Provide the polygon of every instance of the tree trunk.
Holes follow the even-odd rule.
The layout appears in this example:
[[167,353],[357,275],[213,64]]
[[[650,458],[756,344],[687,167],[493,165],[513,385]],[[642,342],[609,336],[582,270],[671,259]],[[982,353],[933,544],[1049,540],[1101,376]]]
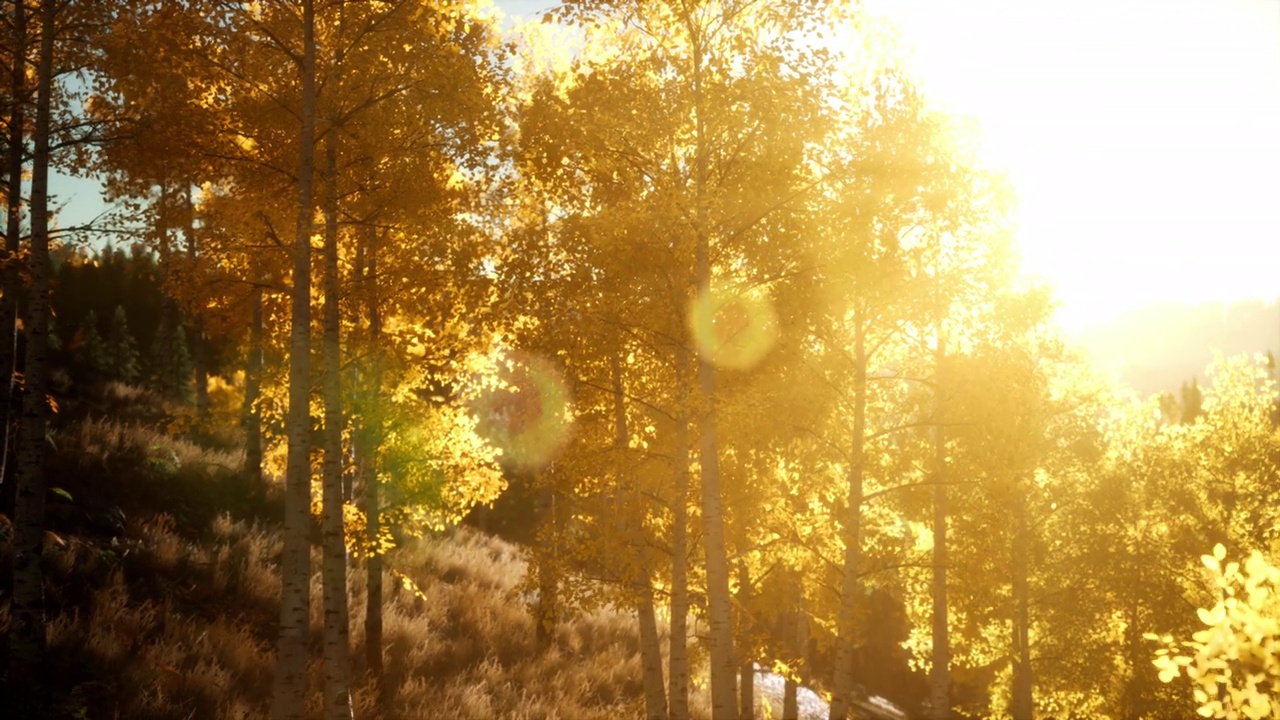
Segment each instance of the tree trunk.
[[[548,482],[539,492],[539,505],[542,518],[538,541],[541,545],[541,555],[536,564],[538,591],[535,636],[536,645],[541,651],[551,647],[559,617],[559,608],[558,545],[558,534],[560,530],[557,515],[557,505],[554,488]],[[536,478],[530,477],[530,483],[536,482]]]
[[[743,657],[739,665],[738,691],[739,713],[740,720],[750,720],[754,715],[754,662],[748,651],[751,646],[749,642],[745,642],[738,648]],[[738,598],[740,608],[748,607],[750,601],[751,585],[749,572],[745,560],[739,560],[737,566],[739,586]],[[745,612],[739,614],[743,624],[743,636],[749,637],[754,628],[750,624],[749,616]]]
[[676,351],[676,385],[681,398],[680,416],[676,421],[676,459],[675,490],[673,505],[672,585],[671,590],[669,640],[669,706],[670,720],[689,720],[688,692],[689,677],[687,641],[688,596],[687,575],[688,496],[690,453],[688,432],[689,392],[687,372],[689,364],[689,352],[682,344]]
[[[208,368],[205,342],[204,313],[200,308],[194,308],[191,314],[190,352],[193,363],[194,389],[197,417],[204,418],[208,413]],[[188,180],[185,194],[186,210],[186,230],[188,265],[188,282],[194,284],[197,280],[198,244],[195,229],[195,218],[194,205],[190,187],[192,183]]]
[[[1140,679],[1151,661],[1148,647],[1142,636],[1146,621],[1142,612],[1143,573],[1144,563],[1140,522],[1136,520],[1131,530],[1134,534],[1133,544],[1126,547],[1128,561],[1121,567],[1132,582],[1126,610],[1126,642],[1127,676],[1121,697],[1119,717],[1125,720],[1136,720],[1144,716],[1146,707],[1143,686]],[[1139,509],[1145,506],[1139,503]]]
[[[796,691],[799,691],[800,685],[794,678],[796,667],[796,657],[801,654],[795,650],[799,646],[800,624],[800,609],[799,602],[793,602],[782,617],[782,625],[778,632],[781,637],[782,647],[787,649],[785,659],[791,670],[782,680],[782,720],[800,720],[800,707],[796,697]],[[799,582],[799,578],[791,578],[787,588],[795,587],[794,583]],[[788,601],[795,600],[791,596],[787,596]]]
[[303,52],[301,67],[301,126],[299,140],[299,203],[293,257],[293,282],[291,302],[291,321],[285,505],[285,521],[281,567],[282,581],[279,639],[271,716],[275,720],[303,720],[307,685],[307,643],[310,595],[310,552],[308,531],[310,522],[310,321],[310,241],[312,230],[315,116],[315,21],[313,0],[302,0]]
[[1141,636],[1142,626],[1136,624],[1140,616],[1140,606],[1136,593],[1127,611],[1128,615],[1126,631],[1128,668],[1128,676],[1122,696],[1120,717],[1126,720],[1137,720],[1144,716],[1141,687],[1139,683],[1139,674],[1145,671],[1148,660]]
[[[638,598],[637,608],[646,714],[646,720],[665,720],[667,712],[660,643],[658,637],[651,582],[643,552],[643,521],[644,513],[639,494],[632,489],[630,503],[621,503],[622,507],[631,507],[625,519],[627,534],[635,543],[634,587]],[[621,495],[628,492],[625,462],[629,445],[629,435],[620,357],[615,353],[611,358],[612,392],[614,405],[616,469],[616,494]]]
[[[734,693],[733,640],[727,554],[724,535],[715,411],[714,406],[715,371],[709,361],[703,359],[698,362],[702,408],[700,420],[700,463],[702,486],[701,493],[707,582],[710,647],[710,677],[712,689],[712,720],[736,720]],[[710,293],[709,268],[704,236],[700,244],[699,263],[702,279],[699,285],[704,296]]]
[[832,700],[829,710],[829,720],[845,720],[849,712],[853,682],[853,670],[856,604],[862,593],[858,577],[861,551],[860,521],[863,492],[863,473],[866,417],[866,380],[867,376],[866,327],[863,309],[859,303],[854,312],[854,405],[850,463],[848,473],[847,501],[842,529],[842,539],[845,544],[841,594],[837,620],[837,639]]
[[262,462],[263,458],[262,429],[262,415],[259,403],[264,365],[263,348],[263,289],[260,283],[261,278],[257,278],[250,297],[251,309],[248,355],[246,363],[243,421],[245,433],[245,471],[251,478],[256,493],[263,490]]
[[935,469],[933,533],[934,537],[932,593],[933,616],[932,621],[932,665],[930,679],[932,717],[936,720],[948,720],[950,716],[950,657],[947,594],[947,523],[946,450],[943,420],[942,371],[944,356],[943,322],[939,313],[935,351],[936,376],[935,399]]
[[1028,557],[1030,540],[1027,523],[1026,495],[1018,489],[1015,504],[1015,536],[1013,550],[1013,578],[1012,589],[1015,611],[1013,626],[1015,655],[1013,669],[1012,694],[1012,720],[1032,720],[1034,712],[1033,679],[1030,663],[1029,634],[1029,589],[1028,585],[1029,563]]
[[667,712],[660,643],[658,634],[652,590],[649,581],[646,577],[640,590],[640,601],[638,612],[646,712],[646,720],[665,720]]
[[56,3],[48,1],[41,4],[41,38],[37,77],[35,144],[32,175],[32,233],[29,263],[30,284],[25,316],[26,337],[25,386],[22,401],[22,417],[15,505],[13,553],[13,593],[10,618],[9,681],[11,688],[23,688],[22,697],[40,699],[43,680],[41,669],[46,642],[42,567],[46,485],[45,470],[47,413],[46,400],[49,256],[48,171],[50,156],[50,126]]
[[324,640],[324,663],[325,669],[324,714],[325,720],[347,720],[351,719],[349,624],[347,589],[347,560],[345,539],[342,455],[341,361],[338,262],[338,205],[336,183],[336,137],[331,131],[325,144],[325,225],[322,280],[324,299],[323,335],[324,457],[322,477],[322,504]]
[[22,286],[18,257],[21,244],[22,183],[25,149],[24,135],[25,131],[26,22],[25,1],[14,2],[13,24],[14,58],[11,76],[8,151],[7,221],[0,301],[0,366],[0,484],[8,480],[12,414],[16,411],[17,390],[15,373],[17,369],[19,296]]
[[[170,399],[183,400],[183,380],[181,376],[177,329],[180,323],[178,310],[171,291],[167,291],[162,297],[157,330],[157,339],[154,343],[156,354],[152,357],[154,378],[163,394]],[[169,184],[166,166],[162,165],[161,177],[159,183],[159,193],[156,203],[155,232],[157,237],[159,270],[166,289],[175,284],[173,250],[170,244],[169,228]]]
[[555,571],[549,564],[553,561],[545,560],[538,566],[538,595],[536,613],[535,643],[539,650],[549,649],[553,643],[555,630],[558,620],[558,582]]
[[375,415],[381,388],[381,359],[380,352],[381,318],[377,292],[377,228],[370,225],[368,229],[370,237],[366,245],[367,259],[367,280],[372,282],[368,289],[369,350],[372,361],[372,370],[365,393],[365,403],[362,432],[357,436],[363,438],[365,446],[357,449],[358,473],[361,478],[363,509],[366,518],[367,538],[371,552],[366,564],[367,590],[365,623],[366,657],[372,675],[380,681],[383,670],[382,638],[383,558],[379,540],[381,531],[378,468],[381,433],[381,419]]
[[[712,703],[712,720],[737,720],[735,691],[732,612],[729,589],[727,552],[724,535],[715,406],[715,371],[709,360],[700,354],[698,369],[701,408],[699,417],[701,490],[709,630],[709,669]],[[695,266],[696,288],[699,297],[709,298],[711,286],[710,242],[707,212],[707,147],[702,91],[702,47],[695,37],[692,54],[696,152],[695,183]]]
[[796,597],[792,627],[787,629],[786,635],[795,659],[800,683],[788,676],[784,682],[783,711],[782,720],[799,720],[798,701],[798,689],[802,682],[807,681],[809,660],[808,655],[809,634],[808,629],[808,618],[802,582],[797,578],[795,587]]

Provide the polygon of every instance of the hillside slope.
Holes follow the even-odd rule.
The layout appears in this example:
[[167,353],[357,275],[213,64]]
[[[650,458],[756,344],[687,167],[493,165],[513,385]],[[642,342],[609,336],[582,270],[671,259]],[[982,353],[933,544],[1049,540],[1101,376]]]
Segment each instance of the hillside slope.
[[[278,489],[251,488],[238,470],[240,451],[224,439],[198,444],[180,430],[182,416],[155,413],[154,399],[117,386],[91,412],[53,432],[53,483],[46,551],[50,654],[47,672],[52,691],[39,700],[38,717],[149,720],[225,720],[267,717],[278,616],[280,539]],[[353,657],[357,659],[355,703],[360,718],[613,718],[638,716],[642,707],[638,646],[631,617],[611,611],[569,618],[559,627],[554,648],[536,649],[532,621],[518,590],[525,566],[516,546],[462,527],[440,538],[409,541],[389,554],[385,616],[386,669],[381,692],[363,668],[364,567],[351,571]],[[8,587],[12,528],[0,514],[0,580]],[[320,603],[313,603],[314,657],[319,658]],[[8,633],[8,592],[0,601],[0,632]],[[22,697],[22,688],[9,688],[0,708]],[[322,682],[318,661],[311,672],[315,688]],[[320,598],[319,574],[313,581],[313,598]]]

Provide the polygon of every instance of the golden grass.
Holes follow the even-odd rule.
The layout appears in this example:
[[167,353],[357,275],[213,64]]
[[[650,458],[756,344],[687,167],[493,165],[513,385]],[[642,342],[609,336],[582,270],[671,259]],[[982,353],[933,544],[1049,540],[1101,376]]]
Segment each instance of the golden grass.
[[[48,631],[51,659],[66,687],[52,717],[84,711],[89,718],[211,719],[264,717],[270,695],[278,579],[274,571],[281,547],[274,532],[223,517],[213,523],[211,543],[194,543],[177,534],[167,516],[140,527],[140,537],[118,544],[114,550],[77,538],[48,549],[51,585],[62,588]],[[566,621],[557,629],[555,646],[543,651],[535,647],[532,617],[515,596],[523,564],[513,546],[461,529],[446,538],[414,542],[394,552],[387,560],[398,567],[409,567],[423,596],[395,588],[393,575],[386,573],[384,694],[367,675],[364,659],[365,581],[363,567],[351,571],[353,656],[357,679],[353,700],[362,717],[475,719],[512,718],[577,720],[636,717],[641,711],[640,666],[631,617],[601,610]],[[313,648],[319,650],[319,575],[313,582]],[[310,667],[313,691],[323,682],[319,661]],[[0,630],[7,630],[8,606],[0,603]]]
[[[242,720],[265,718],[270,699],[279,598],[279,492],[246,487],[240,448],[219,442],[195,443],[199,428],[175,429],[172,419],[151,423],[159,400],[130,386],[109,385],[102,402],[139,409],[107,419],[84,416],[54,431],[53,483],[68,490],[75,500],[56,499],[66,516],[53,524],[45,552],[49,650],[48,683],[40,718]],[[387,555],[384,582],[384,673],[380,685],[370,677],[365,659],[366,568],[353,566],[349,576],[354,702],[358,718],[492,720],[496,718],[581,720],[637,717],[642,714],[641,675],[634,616],[603,610],[564,618],[547,650],[538,648],[527,597],[525,553],[514,545],[461,527],[442,537],[408,542]],[[319,711],[321,600],[318,551],[313,558],[311,711]],[[124,532],[103,532],[84,522],[85,508],[118,505],[128,515]],[[0,515],[0,588],[7,583],[12,547],[6,518]],[[9,631],[9,599],[0,596],[0,637]],[[395,574],[411,579],[413,589],[405,589]],[[1,708],[14,698],[0,697]]]
[[[275,526],[219,514],[202,529],[185,526],[174,514],[132,514],[124,536],[114,538],[65,532],[46,546],[51,686],[45,717],[218,720],[264,718],[269,704],[278,606],[280,540]],[[575,720],[638,717],[641,713],[640,667],[633,617],[602,610],[569,618],[558,627],[553,648],[537,649],[532,618],[521,592],[526,567],[521,550],[505,542],[464,528],[444,537],[410,542],[388,554],[385,578],[383,690],[368,676],[364,653],[365,568],[353,567],[350,574],[352,655],[356,680],[353,698],[360,718],[551,719]],[[233,459],[134,425],[91,420],[62,434],[64,459],[128,490],[125,461],[147,464],[155,451],[139,453],[139,448],[161,443],[177,460],[155,471],[174,482],[177,494],[208,478],[196,474],[181,480],[184,467]],[[319,656],[320,588],[318,571],[313,580],[313,655]],[[317,712],[323,671],[317,659],[311,666],[312,695]],[[8,630],[8,604],[0,601],[0,634]],[[392,569],[412,579],[418,592],[402,588]],[[0,556],[8,567],[9,539],[0,536]]]
[[91,417],[53,435],[61,453],[77,458],[79,467],[86,470],[134,462],[141,458],[151,463],[175,470],[186,468],[211,470],[218,469],[235,472],[243,465],[243,452],[227,450],[212,450],[183,437],[164,433],[149,424]]
[[[557,643],[543,652],[536,647],[533,618],[518,595],[526,564],[513,545],[462,527],[444,538],[413,542],[390,553],[388,563],[411,578],[423,596],[396,587],[394,578],[387,574],[387,602],[384,611],[385,681],[391,690],[388,718],[554,718],[573,719],[635,717],[641,714],[640,666],[632,624],[626,616],[601,612],[569,619],[557,629]],[[355,646],[363,647],[364,577],[353,575],[352,639]],[[566,649],[575,646],[596,648],[598,652],[588,657]]]
[[[111,544],[77,538],[46,548],[51,595],[58,600],[48,626],[52,683],[65,684],[60,701],[48,709],[50,717],[74,716],[139,719],[260,717],[245,709],[263,707],[270,695],[271,640],[263,625],[273,619],[278,583],[268,581],[271,573],[264,561],[272,550],[267,534],[241,523],[226,539],[209,546],[192,543],[173,533],[172,522],[164,518],[140,528],[140,537]],[[0,627],[4,627],[7,605],[0,608]],[[234,589],[226,580],[231,577],[243,578]]]
[[[69,492],[71,501],[51,497],[50,528],[55,532],[85,531],[84,513],[76,513],[71,506],[100,513],[113,505],[120,507],[128,520],[148,520],[162,513],[170,515],[178,534],[188,538],[205,540],[219,515],[229,513],[238,518],[264,520],[280,515],[281,493],[277,487],[257,487],[242,471],[244,456],[240,447],[211,447],[198,443],[185,434],[140,421],[115,418],[87,417],[55,430],[50,436],[57,450],[48,469],[51,483]],[[134,522],[127,534],[136,538],[141,530]]]

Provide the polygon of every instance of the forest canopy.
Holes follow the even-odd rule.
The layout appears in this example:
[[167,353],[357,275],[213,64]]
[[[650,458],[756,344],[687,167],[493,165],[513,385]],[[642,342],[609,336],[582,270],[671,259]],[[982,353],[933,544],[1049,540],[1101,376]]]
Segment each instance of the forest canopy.
[[[651,720],[753,718],[753,684],[763,670],[785,679],[784,717],[796,717],[798,688],[819,692],[832,720],[895,712],[930,718],[1279,718],[1280,404],[1272,358],[1216,355],[1204,381],[1143,398],[1111,383],[1055,323],[1053,290],[1019,266],[1014,187],[987,159],[970,123],[940,110],[908,68],[903,40],[877,16],[845,0],[566,0],[531,22],[507,25],[481,0],[227,2],[223,0],[17,0],[3,5],[6,229],[0,314],[5,434],[3,481],[12,488],[12,593],[6,590],[7,688],[38,687],[46,642],[45,501],[62,489],[48,470],[47,432],[65,422],[57,403],[114,384],[155,390],[174,414],[166,432],[209,438],[233,428],[245,475],[283,504],[271,718],[352,718],[383,671],[383,583],[428,596],[387,553],[466,522],[522,543],[528,570],[509,602],[527,604],[540,652],[554,652],[565,619],[605,607],[628,613],[638,639],[635,710]],[[123,213],[88,228],[59,228],[48,201],[50,168],[97,178]],[[351,642],[351,578],[359,570],[364,628]],[[308,662],[323,661],[323,692],[308,692]],[[387,691],[369,713],[398,717]],[[319,640],[312,641],[312,606],[323,608]]]

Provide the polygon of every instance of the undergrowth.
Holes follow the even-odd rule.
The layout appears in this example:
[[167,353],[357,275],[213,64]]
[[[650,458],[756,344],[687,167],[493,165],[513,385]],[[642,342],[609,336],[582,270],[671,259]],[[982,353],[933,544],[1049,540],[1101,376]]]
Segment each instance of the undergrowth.
[[[208,439],[176,419],[156,413],[146,398],[118,387],[107,400],[147,407],[149,415],[82,416],[52,432],[51,483],[61,491],[50,494],[50,526],[45,549],[49,648],[39,718],[239,720],[268,717],[280,586],[279,488],[253,488],[239,468],[243,460],[238,448]],[[525,565],[521,549],[495,538],[461,527],[441,537],[407,542],[386,556],[384,619],[384,671],[380,685],[371,678],[364,660],[365,567],[353,566],[349,575],[355,711],[358,718],[540,719],[609,719],[641,716],[643,707],[639,650],[631,615],[604,611],[567,618],[559,625],[550,648],[537,648],[533,620],[520,594]],[[319,713],[321,592],[318,572],[313,578],[311,713]],[[0,515],[0,582],[10,588],[11,534]],[[9,634],[8,592],[0,600],[0,633]],[[29,688],[7,688],[0,707],[8,707]]]

